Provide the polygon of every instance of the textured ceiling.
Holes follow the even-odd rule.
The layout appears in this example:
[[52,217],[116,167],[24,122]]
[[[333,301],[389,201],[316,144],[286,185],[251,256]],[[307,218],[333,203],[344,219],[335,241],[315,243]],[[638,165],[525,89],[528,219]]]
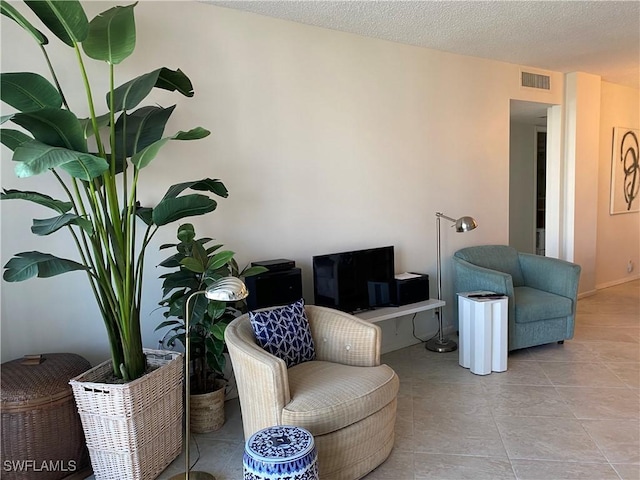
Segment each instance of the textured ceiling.
[[597,1],[372,1],[363,0],[341,1],[288,0],[228,1],[206,0],[206,3],[242,10],[301,23],[448,52],[496,60],[565,73],[577,71],[599,75],[604,81],[640,88],[640,0],[620,1],[611,0]]

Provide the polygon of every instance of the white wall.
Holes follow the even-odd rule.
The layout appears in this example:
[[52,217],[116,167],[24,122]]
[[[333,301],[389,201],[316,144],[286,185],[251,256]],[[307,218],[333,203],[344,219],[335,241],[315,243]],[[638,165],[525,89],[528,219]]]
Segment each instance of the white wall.
[[[609,83],[603,81],[601,92],[600,139],[598,179],[597,239],[596,288],[602,288],[640,277],[640,216],[639,212],[610,215],[611,162],[613,131],[614,126],[640,129],[640,94],[638,90]],[[634,266],[633,272],[627,272],[627,266],[630,259]]]
[[[170,144],[142,176],[141,199],[148,204],[157,201],[171,183],[210,176],[223,179],[231,194],[213,214],[194,220],[200,235],[213,236],[237,252],[239,263],[281,257],[294,259],[303,270],[305,297],[311,302],[311,255],[388,244],[396,245],[396,269],[430,273],[435,294],[435,211],[441,211],[451,216],[473,215],[480,228],[465,234],[443,231],[444,289],[448,303],[452,303],[450,255],[466,245],[508,242],[509,157],[509,99],[562,104],[563,75],[552,74],[553,93],[519,89],[519,66],[444,53],[297,24],[198,3],[184,2],[142,2],[136,7],[138,39],[136,53],[117,68],[117,84],[161,66],[183,69],[191,78],[197,95],[189,101],[171,93],[157,92],[152,99],[164,105],[178,104],[167,133],[202,125],[214,133],[204,141]],[[104,331],[83,275],[75,273],[60,277],[15,284],[2,283],[2,362],[31,352],[75,351],[95,362],[109,356]],[[40,218],[48,212],[11,202],[2,202],[2,265],[16,252],[31,250],[49,251],[71,257],[75,252],[62,232],[45,239],[30,235],[31,218]],[[162,317],[156,307],[160,297],[159,269],[154,267],[162,257],[153,248],[174,238],[177,225],[171,225],[158,235],[148,256],[142,317],[146,345],[155,348],[159,335],[152,332]],[[2,71],[45,70],[37,46],[2,15]],[[39,190],[58,196],[55,185],[48,177],[20,180],[13,176],[9,151],[2,146],[2,187]],[[75,81],[77,86],[66,91],[72,105],[82,105],[75,63],[56,39],[52,39],[52,55],[64,82]],[[105,67],[90,67],[98,99],[106,89]],[[434,334],[436,321],[427,314],[415,320],[418,335]],[[90,18],[113,4],[90,2],[86,7]],[[397,335],[393,321],[385,327],[385,337]],[[448,312],[447,324],[456,323]]]

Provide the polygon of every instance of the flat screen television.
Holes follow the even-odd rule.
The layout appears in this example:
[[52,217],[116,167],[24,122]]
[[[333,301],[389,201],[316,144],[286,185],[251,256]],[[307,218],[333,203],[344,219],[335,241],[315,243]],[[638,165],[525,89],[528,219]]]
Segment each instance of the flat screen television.
[[395,273],[394,256],[394,246],[381,247],[313,256],[314,304],[331,307],[350,313],[390,305],[389,293],[393,286]]

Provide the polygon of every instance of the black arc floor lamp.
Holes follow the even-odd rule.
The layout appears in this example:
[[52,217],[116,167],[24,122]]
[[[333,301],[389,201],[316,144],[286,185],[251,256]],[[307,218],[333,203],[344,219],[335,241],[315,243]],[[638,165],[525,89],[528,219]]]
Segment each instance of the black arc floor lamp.
[[[455,219],[447,216],[440,212],[436,212],[437,258],[437,288],[438,300],[442,300],[442,295],[441,246],[441,217],[453,223],[457,232],[462,233],[475,229],[477,226],[475,219],[469,216],[465,216]],[[456,342],[444,337],[443,326],[443,310],[440,306],[436,313],[438,316],[438,332],[437,336],[428,340],[425,346],[427,350],[441,353],[454,351],[458,348]]]
[[192,299],[198,295],[204,294],[207,299],[225,302],[233,302],[245,299],[248,295],[248,291],[244,283],[236,277],[223,277],[215,282],[205,290],[195,292],[188,297],[185,308],[185,415],[186,426],[185,424],[185,472],[172,476],[169,480],[215,480],[214,476],[206,472],[196,471],[190,471],[190,385],[190,329],[191,313],[190,304]]

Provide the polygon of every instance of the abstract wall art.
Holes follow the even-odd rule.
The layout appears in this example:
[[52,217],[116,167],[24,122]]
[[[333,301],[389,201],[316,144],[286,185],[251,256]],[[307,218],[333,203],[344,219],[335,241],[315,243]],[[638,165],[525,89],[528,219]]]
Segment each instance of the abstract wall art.
[[610,214],[616,214],[636,212],[640,211],[640,150],[639,146],[640,130],[620,127],[614,127],[613,132],[612,162],[611,175],[611,189]]

